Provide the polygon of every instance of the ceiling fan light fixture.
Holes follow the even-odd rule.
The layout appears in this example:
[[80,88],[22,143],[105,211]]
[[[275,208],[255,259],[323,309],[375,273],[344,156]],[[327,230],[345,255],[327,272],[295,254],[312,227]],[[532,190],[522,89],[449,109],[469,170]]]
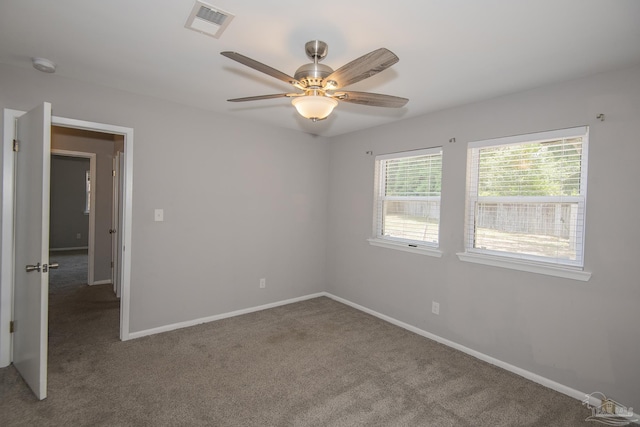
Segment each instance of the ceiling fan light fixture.
[[292,98],[292,104],[296,109],[300,115],[313,121],[322,120],[329,116],[338,103],[338,101],[330,97],[318,95],[309,95]]

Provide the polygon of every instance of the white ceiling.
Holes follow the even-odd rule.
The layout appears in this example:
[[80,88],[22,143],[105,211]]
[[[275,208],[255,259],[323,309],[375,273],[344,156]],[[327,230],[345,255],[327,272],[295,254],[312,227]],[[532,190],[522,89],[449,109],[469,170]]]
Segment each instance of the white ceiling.
[[[0,62],[17,66],[38,74],[31,66],[31,57],[45,57],[58,64],[57,75],[165,99],[248,120],[325,136],[332,136],[539,86],[640,63],[640,0],[400,0],[385,2],[366,0],[324,0],[316,3],[297,0],[207,0],[209,4],[236,16],[219,40],[184,28],[195,0],[0,0]],[[291,86],[219,55],[220,51],[233,50],[291,75],[299,66],[309,61],[304,52],[304,43],[318,38],[329,44],[329,54],[323,62],[335,69],[362,55],[383,46],[399,55],[400,61],[382,73],[346,88],[410,98],[409,103],[400,110],[341,103],[327,120],[315,123],[299,117],[287,98],[241,103],[227,103],[228,98],[289,92]]]

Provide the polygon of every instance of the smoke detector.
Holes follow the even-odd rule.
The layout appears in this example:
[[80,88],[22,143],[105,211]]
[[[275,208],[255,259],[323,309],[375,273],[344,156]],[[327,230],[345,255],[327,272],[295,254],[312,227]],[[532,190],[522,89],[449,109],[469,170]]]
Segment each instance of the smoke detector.
[[196,1],[188,19],[185,25],[186,28],[211,36],[218,39],[234,17],[235,16],[216,7],[200,1]]
[[53,62],[45,58],[32,58],[33,67],[38,70],[47,73],[54,73],[56,70],[56,64]]

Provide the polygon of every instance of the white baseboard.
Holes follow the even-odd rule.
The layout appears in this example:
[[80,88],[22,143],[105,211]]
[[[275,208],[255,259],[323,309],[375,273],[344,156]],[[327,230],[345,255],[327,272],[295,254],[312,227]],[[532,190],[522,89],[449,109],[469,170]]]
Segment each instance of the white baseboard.
[[[476,358],[516,374],[522,377],[561,393],[581,401],[584,401],[588,394],[559,383],[495,358],[462,345],[436,335],[373,310],[327,292],[323,292],[324,296],[376,317],[407,330],[470,355]],[[599,406],[602,401],[592,396],[589,400],[590,404],[594,406]],[[634,412],[634,419],[640,419],[638,414]]]
[[84,246],[82,247],[74,247],[56,248],[49,248],[49,251],[65,251],[84,250],[88,250],[88,246]]
[[91,285],[97,285],[112,284],[112,280],[111,279],[107,279],[105,280],[101,280],[92,282]]
[[192,320],[171,324],[155,328],[129,333],[128,338],[133,339],[155,334],[188,327],[232,317],[277,307],[323,296],[325,296],[325,292],[322,292],[285,300],[248,308],[220,314]]

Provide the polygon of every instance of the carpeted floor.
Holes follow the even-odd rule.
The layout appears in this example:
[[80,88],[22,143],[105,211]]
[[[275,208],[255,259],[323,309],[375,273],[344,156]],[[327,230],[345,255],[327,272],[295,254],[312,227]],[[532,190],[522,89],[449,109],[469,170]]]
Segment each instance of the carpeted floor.
[[80,284],[87,284],[88,274],[88,252],[85,248],[84,250],[60,251],[51,251],[49,255],[50,263],[56,262],[60,265],[58,269],[51,269],[49,272],[49,281],[50,287],[56,288],[70,286],[76,286]]
[[590,412],[576,400],[324,297],[188,328],[125,342],[118,341],[118,302],[108,285],[70,287],[51,296],[48,399],[37,402],[12,366],[0,370],[0,426],[427,426],[594,426],[584,421]]

